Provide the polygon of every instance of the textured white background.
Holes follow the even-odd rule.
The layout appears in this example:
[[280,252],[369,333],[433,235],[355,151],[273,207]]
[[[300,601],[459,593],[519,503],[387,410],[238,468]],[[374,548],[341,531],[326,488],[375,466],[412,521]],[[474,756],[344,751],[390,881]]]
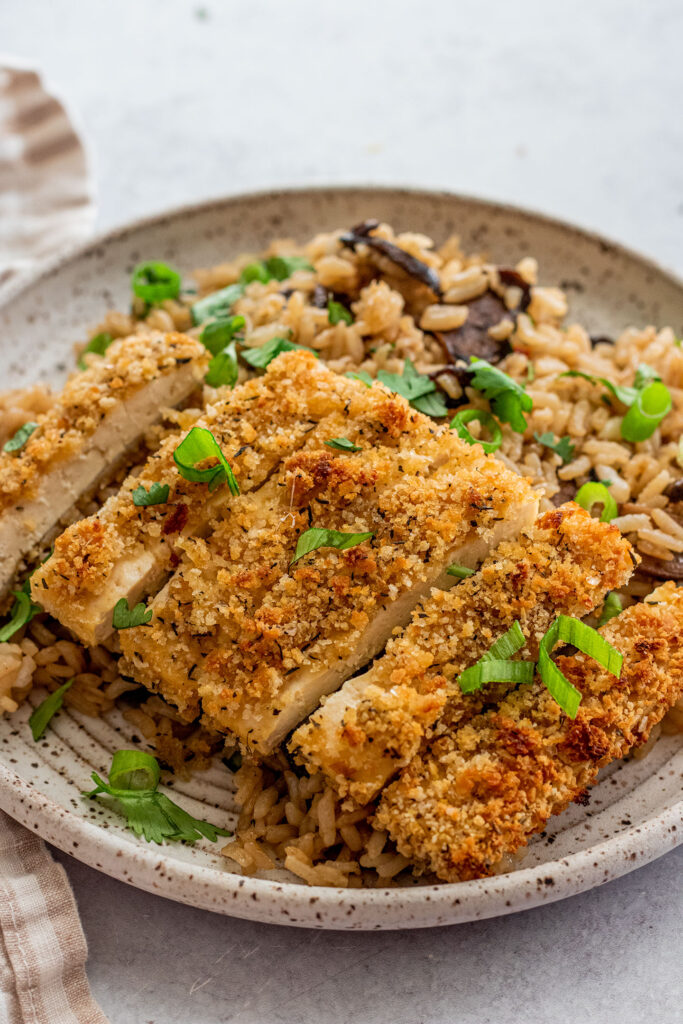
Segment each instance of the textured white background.
[[[602,231],[683,271],[683,123],[681,119],[683,8],[679,0],[581,0],[560,4],[545,0],[431,0],[347,0],[343,3],[281,0],[0,0],[0,50],[37,62],[81,114],[99,186],[101,228],[200,197],[271,185],[334,182],[402,183],[449,188],[536,207]],[[89,978],[113,1024],[347,1024],[520,1024],[630,1024],[680,1021],[681,851],[600,890],[514,917],[429,932],[367,935],[292,931],[215,917],[136,892],[73,862],[68,862],[90,946]]]

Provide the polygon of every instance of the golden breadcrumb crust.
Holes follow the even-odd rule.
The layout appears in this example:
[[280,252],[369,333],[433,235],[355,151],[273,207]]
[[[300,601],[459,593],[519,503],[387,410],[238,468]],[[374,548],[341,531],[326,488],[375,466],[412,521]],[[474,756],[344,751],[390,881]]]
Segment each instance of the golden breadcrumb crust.
[[69,379],[52,407],[35,418],[39,426],[17,453],[0,452],[0,511],[9,509],[20,501],[32,498],[43,474],[56,469],[60,461],[76,456],[87,445],[87,440],[115,407],[125,402],[141,388],[180,365],[193,361],[197,363],[197,380],[201,379],[207,361],[206,350],[198,340],[183,334],[174,332],[132,336],[113,342],[102,358],[95,361],[84,371],[76,373]]
[[498,707],[486,711],[426,745],[395,782],[384,791],[375,819],[376,827],[389,830],[400,851],[447,882],[480,877],[496,872],[505,856],[526,845],[530,836],[544,828],[551,815],[559,813],[572,801],[584,799],[586,788],[595,782],[599,769],[647,740],[651,730],[683,693],[683,592],[669,582],[652,594],[646,603],[631,606],[600,629],[603,636],[624,656],[622,674],[618,680],[585,654],[557,658],[557,665],[584,696],[575,720],[568,719],[539,680],[510,694]]
[[[471,536],[486,537],[511,510],[534,500],[528,483],[449,431],[410,409],[406,401],[377,386],[365,391],[365,410],[350,408],[333,436],[346,436],[362,447],[359,453],[339,453],[325,446],[322,432],[306,447],[285,460],[278,474],[256,493],[234,500],[230,517],[214,525],[208,539],[183,542],[183,564],[154,604],[153,626],[128,631],[120,637],[133,674],[182,707],[197,706],[198,695],[213,728],[240,730],[245,717],[259,719],[267,732],[293,672],[309,671],[314,675],[346,661],[376,614],[443,569],[454,543],[466,543]],[[324,547],[290,566],[298,536],[311,526],[348,532],[374,532],[374,539],[344,552]],[[387,433],[385,403],[393,405],[392,422],[400,424],[400,432]],[[252,733],[248,741],[254,746],[259,739]]]
[[349,795],[364,805],[417,751],[425,731],[444,713],[444,727],[449,728],[465,717],[479,713],[485,701],[496,702],[504,696],[510,684],[491,684],[479,693],[464,696],[454,683],[459,673],[479,659],[516,620],[528,641],[522,656],[536,658],[538,642],[558,614],[582,617],[596,607],[608,591],[624,584],[633,570],[630,546],[615,527],[592,518],[585,510],[572,503],[546,513],[516,540],[502,542],[482,565],[477,573],[448,591],[436,591],[414,611],[410,626],[389,641],[385,653],[361,679],[367,688],[357,689],[361,680],[350,680],[338,696],[348,691],[348,700],[340,707],[337,699],[322,706],[292,737],[290,748],[298,761],[314,772],[322,769],[340,794]]

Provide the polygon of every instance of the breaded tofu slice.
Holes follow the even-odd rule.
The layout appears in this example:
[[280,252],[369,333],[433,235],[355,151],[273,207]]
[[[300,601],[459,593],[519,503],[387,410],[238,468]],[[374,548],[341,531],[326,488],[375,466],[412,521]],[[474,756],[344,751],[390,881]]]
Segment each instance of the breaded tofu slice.
[[633,605],[601,628],[601,635],[624,656],[620,680],[583,653],[557,659],[557,665],[583,696],[575,721],[567,717],[538,678],[533,684],[521,686],[500,704],[426,746],[382,796],[375,818],[376,828],[387,829],[402,853],[446,882],[487,876],[501,869],[508,855],[526,845],[530,837],[544,828],[549,818],[582,796],[595,781],[599,770],[612,760],[624,757],[633,747],[646,742],[651,730],[683,694],[683,590],[668,582],[648,597],[648,603]]
[[322,770],[341,796],[351,796],[362,804],[369,802],[396,772],[416,754],[426,730],[445,712],[444,726],[451,727],[464,717],[476,715],[485,703],[498,701],[513,684],[490,684],[478,693],[463,696],[456,682],[457,676],[486,653],[496,639],[518,620],[528,643],[525,652],[535,656],[539,641],[558,614],[583,617],[600,604],[607,592],[624,584],[633,570],[630,546],[617,528],[592,518],[583,508],[571,503],[544,514],[516,540],[503,542],[482,565],[478,572],[449,591],[435,591],[414,610],[410,626],[389,641],[385,652],[366,673],[349,680],[295,732],[288,747],[296,759],[312,773]]
[[[172,456],[183,434],[170,435],[139,472],[130,476],[96,514],[72,525],[57,539],[52,557],[33,575],[32,586],[33,598],[89,646],[104,641],[112,632],[112,613],[117,601],[125,597],[131,606],[160,588],[177,561],[177,546],[182,537],[205,534],[214,519],[227,515],[234,499],[225,485],[209,494],[206,484],[186,481],[179,473]],[[393,445],[406,429],[419,430],[428,442],[436,426],[379,385],[370,389],[362,383],[334,373],[311,354],[297,351],[281,355],[270,364],[266,373],[239,386],[209,407],[196,424],[212,431],[234,471],[242,494],[260,486],[285,457],[305,444],[336,437],[348,419],[354,421],[359,438],[369,429],[373,438],[379,431]],[[154,483],[169,486],[168,498],[162,505],[135,506],[131,493],[141,485],[148,490]]]
[[[146,682],[157,673],[160,693],[170,696],[164,676],[170,663],[179,667],[172,684],[175,693],[185,685],[198,694],[206,720],[214,730],[234,732],[251,752],[267,754],[328,694],[379,651],[394,627],[407,621],[414,606],[433,585],[454,582],[444,572],[454,559],[475,564],[503,537],[517,532],[533,522],[538,500],[527,482],[482,452],[479,446],[469,447],[445,427],[434,429],[429,445],[420,436],[417,452],[407,436],[401,449],[373,446],[348,455],[320,449],[302,451],[287,460],[275,491],[275,500],[252,525],[245,540],[241,526],[217,548],[217,534],[207,538],[203,566],[183,567],[169,589],[178,602],[176,610],[164,603],[161,629],[140,627],[120,635],[124,650],[134,649],[128,672]],[[342,552],[330,546],[315,550],[291,565],[298,538],[309,526],[349,533],[373,532],[373,538]]]
[[144,336],[136,335],[114,342],[103,357],[70,378],[51,409],[36,418],[37,426],[21,449],[15,452],[0,452],[0,596],[8,590],[22,560],[48,536],[80,497],[93,491],[119,463],[126,450],[137,444],[150,426],[160,418],[164,407],[176,405],[190,394],[204,374],[208,355],[200,341],[179,333],[156,333]]

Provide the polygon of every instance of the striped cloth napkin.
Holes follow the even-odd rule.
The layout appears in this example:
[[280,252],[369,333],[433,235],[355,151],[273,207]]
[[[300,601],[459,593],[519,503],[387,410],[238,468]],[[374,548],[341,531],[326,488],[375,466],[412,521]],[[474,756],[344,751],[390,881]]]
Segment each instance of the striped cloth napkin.
[[[92,189],[84,148],[64,105],[46,89],[40,76],[35,70],[0,57],[0,286],[86,235],[95,219]],[[0,1024],[109,1024],[91,996],[85,972],[87,949],[73,894],[64,870],[55,862],[40,839],[0,811]]]
[[91,996],[85,972],[87,949],[72,891],[63,868],[55,862],[40,839],[0,811],[0,1023],[5,1024],[108,1024],[107,1019]]

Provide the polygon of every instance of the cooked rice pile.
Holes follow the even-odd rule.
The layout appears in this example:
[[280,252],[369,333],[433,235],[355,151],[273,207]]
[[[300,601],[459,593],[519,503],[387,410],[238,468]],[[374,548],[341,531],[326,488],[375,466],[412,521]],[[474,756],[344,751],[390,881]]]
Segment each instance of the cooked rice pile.
[[[394,242],[438,273],[443,298],[435,304],[433,293],[380,254],[359,243],[355,251],[341,242],[341,231],[318,235],[303,247],[286,240],[274,241],[265,254],[249,254],[194,274],[201,297],[238,281],[243,268],[257,258],[304,256],[316,269],[295,271],[287,281],[251,282],[231,311],[246,318],[244,345],[252,348],[279,336],[314,349],[335,371],[400,372],[407,357],[421,373],[433,373],[453,406],[465,396],[469,406],[487,409],[486,399],[451,372],[437,375],[449,360],[434,332],[457,331],[466,320],[467,304],[492,289],[511,312],[488,332],[495,342],[508,342],[512,350],[497,365],[525,386],[534,403],[524,435],[503,424],[503,443],[496,455],[543,489],[542,510],[569,498],[588,480],[609,481],[620,512],[614,522],[664,578],[683,561],[683,517],[678,512],[680,498],[670,486],[683,475],[683,351],[671,328],[629,328],[613,343],[603,340],[594,343],[582,325],[563,326],[568,304],[559,288],[537,286],[537,261],[527,256],[514,269],[531,296],[526,312],[516,313],[523,290],[516,284],[506,284],[497,267],[478,254],[464,255],[455,236],[437,248],[430,238],[412,232],[397,235],[384,223],[373,235]],[[236,775],[241,813],[237,837],[222,851],[248,873],[284,866],[308,883],[327,885],[384,885],[406,873],[407,861],[371,824],[372,807],[360,808],[339,798],[322,780],[274,763],[267,767],[246,762]],[[119,675],[116,655],[100,647],[86,651],[43,615],[0,648],[0,711],[13,712],[34,684],[53,689],[75,674],[65,703],[85,713],[101,715],[121,700],[126,718],[166,765],[177,771],[207,767],[221,740],[196,726],[188,726],[156,696],[140,702],[139,688]],[[630,386],[640,363],[653,367],[671,392],[673,409],[649,440],[633,445],[620,438],[621,415],[604,399],[605,389],[581,378],[560,376],[572,369]],[[201,331],[192,327],[189,306],[198,299],[196,290],[145,312],[144,304],[135,298],[130,313],[110,312],[90,335],[107,331],[114,337],[152,330]],[[0,439],[4,440],[32,415],[50,407],[49,391],[39,386],[0,396]],[[533,438],[547,431],[570,438],[575,450],[569,465]],[[624,605],[652,591],[654,580],[640,572],[623,593]],[[330,324],[326,297],[346,302],[353,314],[354,322]],[[683,730],[683,707],[679,706],[664,720],[663,731]],[[478,437],[478,422],[468,427]]]

